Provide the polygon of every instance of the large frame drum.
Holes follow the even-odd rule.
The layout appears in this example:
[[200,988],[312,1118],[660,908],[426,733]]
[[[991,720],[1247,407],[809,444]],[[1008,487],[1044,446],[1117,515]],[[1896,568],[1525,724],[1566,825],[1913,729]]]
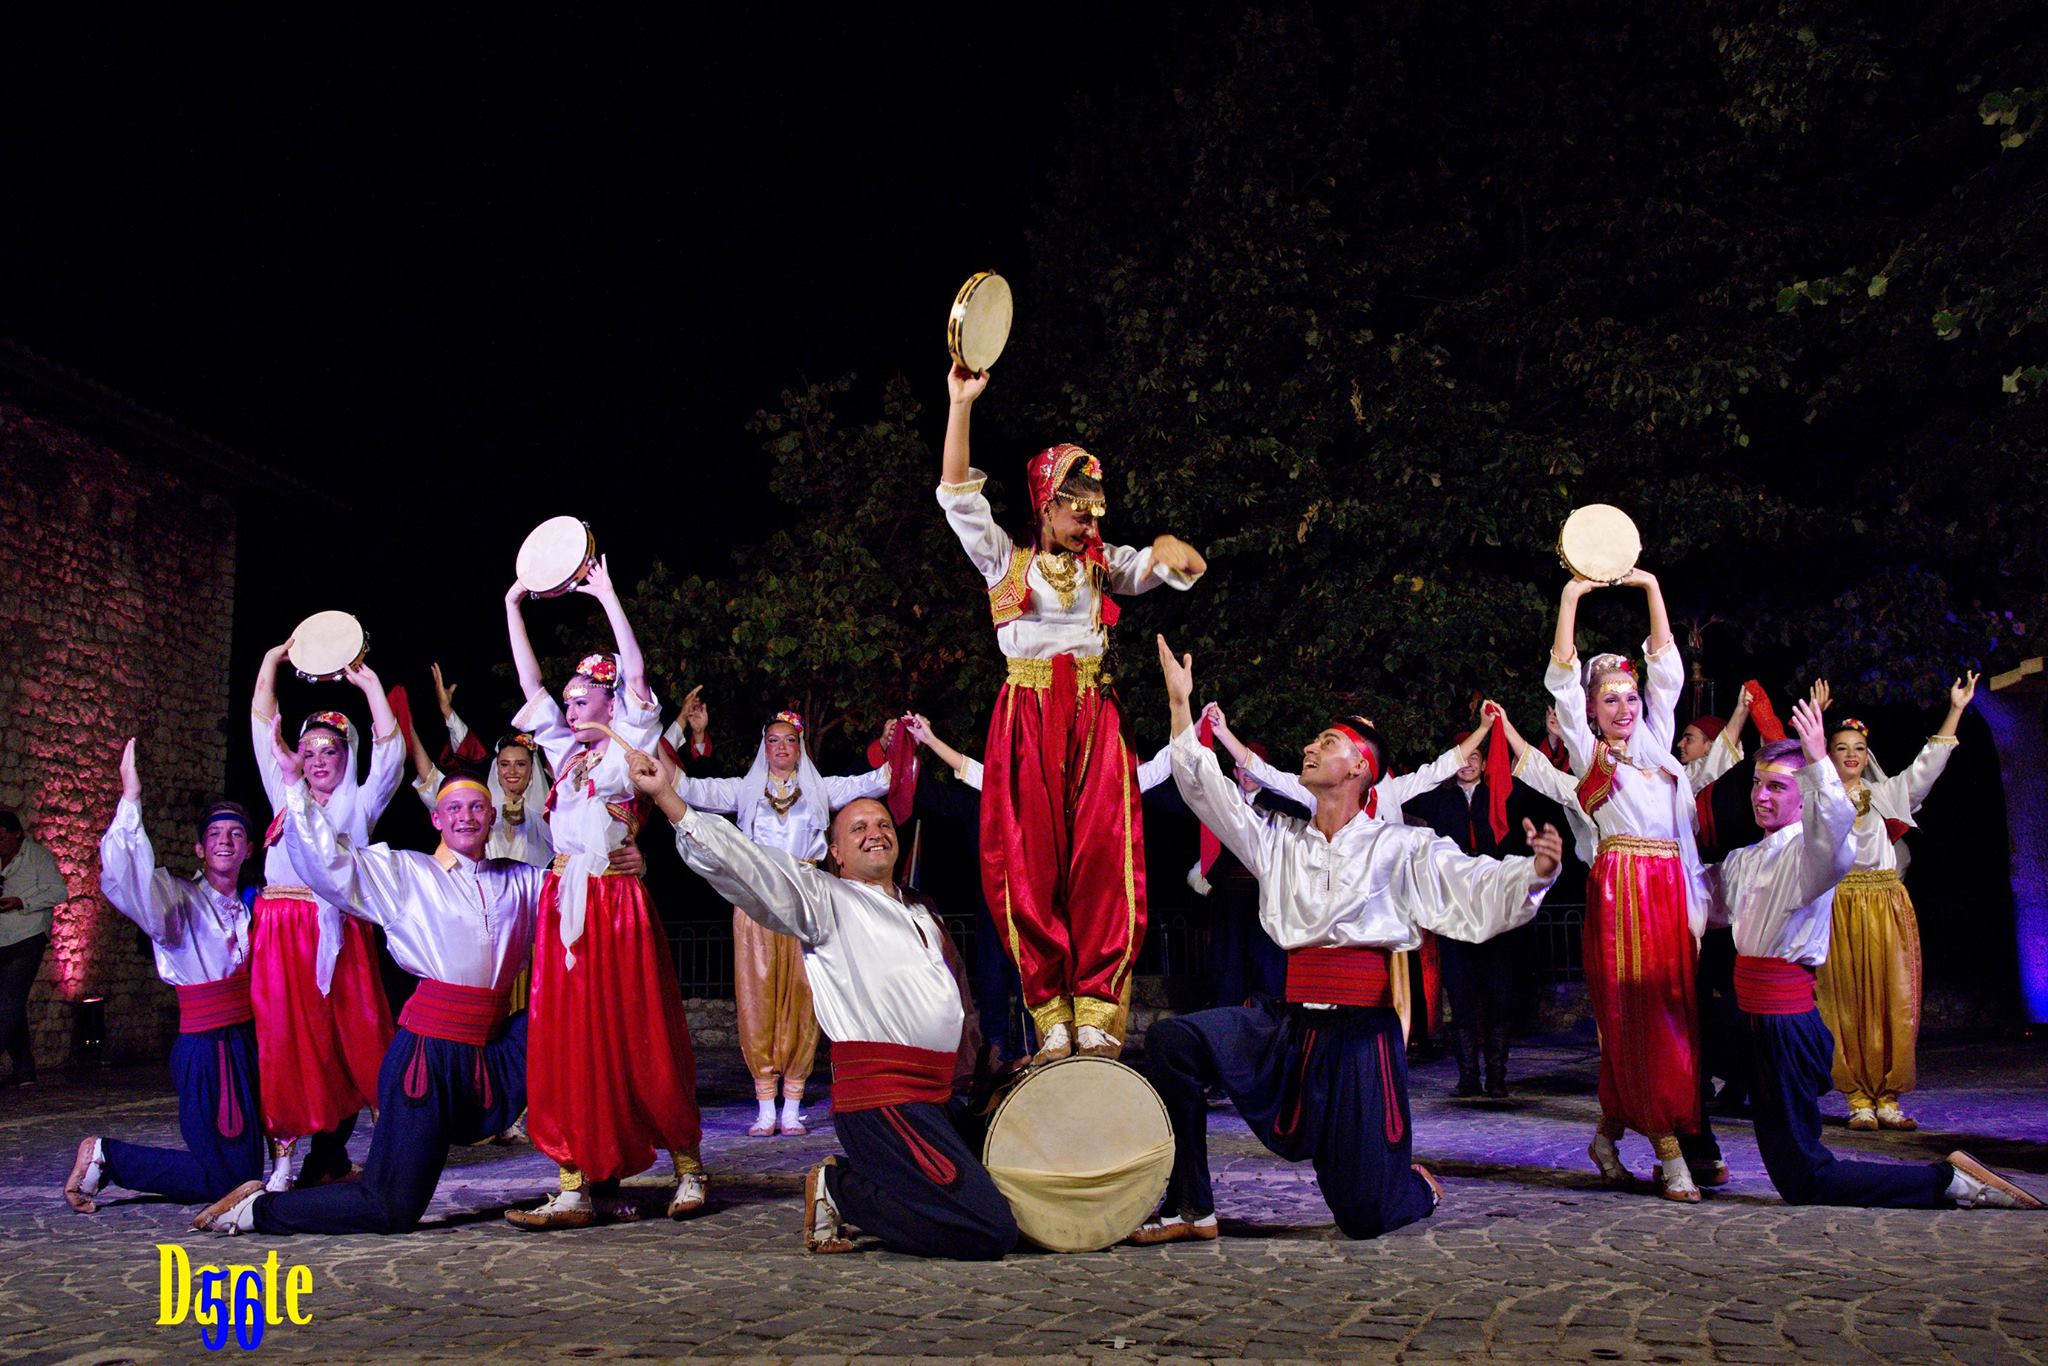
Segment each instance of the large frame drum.
[[983,1154],[990,1175],[1011,1206],[1021,1235],[1052,1252],[1097,1251],[1121,1242],[1155,1211],[1170,1179],[1175,1150],[1171,1125],[1162,1100],[1137,1071],[1105,1058],[1075,1057],[1029,1070],[1010,1089],[990,1119]]

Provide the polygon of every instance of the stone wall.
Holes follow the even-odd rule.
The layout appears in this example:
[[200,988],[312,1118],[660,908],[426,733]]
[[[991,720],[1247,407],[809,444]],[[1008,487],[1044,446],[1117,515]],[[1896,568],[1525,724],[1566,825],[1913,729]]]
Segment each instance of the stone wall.
[[30,1001],[30,1024],[40,1065],[59,1065],[71,1055],[74,1003],[91,996],[105,997],[108,1057],[162,1055],[176,1031],[176,1007],[132,925],[99,898],[97,843],[119,800],[118,756],[126,737],[138,736],[145,814],[160,862],[182,873],[192,872],[195,812],[224,785],[235,558],[235,516],[225,498],[75,432],[0,402],[0,804],[17,810],[31,835],[53,851],[71,895],[57,911],[49,951]]

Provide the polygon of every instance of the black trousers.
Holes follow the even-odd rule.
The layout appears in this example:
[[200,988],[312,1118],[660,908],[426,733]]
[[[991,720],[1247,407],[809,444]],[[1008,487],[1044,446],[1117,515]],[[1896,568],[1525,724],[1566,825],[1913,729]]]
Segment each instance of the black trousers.
[[827,1190],[847,1221],[877,1238],[890,1250],[921,1257],[978,1260],[999,1259],[1015,1247],[1019,1235],[1011,1209],[977,1155],[982,1122],[957,1100],[948,1104],[910,1103],[834,1114],[834,1124],[846,1158],[826,1171]]
[[1431,1190],[1410,1165],[1412,1148],[1405,1059],[1398,1017],[1390,1008],[1343,1008],[1315,1011],[1258,997],[1249,1006],[1213,1009],[1154,1023],[1146,1036],[1147,1073],[1168,1111],[1177,1143],[1173,1171],[1161,1208],[1166,1213],[1200,1218],[1215,1211],[1207,1153],[1207,1086],[1215,1082],[1229,1094],[1241,1118],[1271,1151],[1290,1160],[1310,1160],[1339,1230],[1350,1238],[1372,1238],[1426,1217],[1434,1210]]
[[1775,1188],[1788,1203],[1799,1204],[1909,1208],[1950,1208],[1947,1190],[1954,1172],[1947,1162],[1915,1163],[1838,1160],[1821,1141],[1820,1097],[1832,1089],[1833,1038],[1816,1009],[1798,1014],[1744,1014],[1751,1050],[1755,1104],[1754,1133],[1763,1162]]
[[49,939],[45,932],[0,948],[0,1047],[12,1057],[14,1068],[13,1079],[17,1081],[34,1080],[36,1070],[27,1023],[27,1002]]
[[421,1035],[400,1027],[380,1067],[378,1120],[360,1179],[260,1196],[252,1209],[258,1233],[401,1233],[416,1228],[429,1205],[452,1144],[468,1145],[501,1132],[526,1108],[526,1012],[513,1015],[503,1035],[487,1045],[474,1046]]

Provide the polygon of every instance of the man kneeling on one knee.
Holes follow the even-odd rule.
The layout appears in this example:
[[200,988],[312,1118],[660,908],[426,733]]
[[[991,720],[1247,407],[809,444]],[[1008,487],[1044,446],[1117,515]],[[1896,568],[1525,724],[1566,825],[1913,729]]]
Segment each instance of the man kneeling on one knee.
[[[508,1013],[511,987],[530,957],[546,869],[485,854],[497,806],[484,783],[453,773],[440,784],[432,819],[445,847],[433,856],[377,844],[359,847],[332,826],[300,780],[296,756],[279,743],[276,750],[288,787],[283,838],[294,868],[319,897],[383,928],[394,960],[421,979],[380,1066],[378,1119],[360,1181],[266,1194],[261,1182],[250,1181],[203,1210],[193,1226],[217,1233],[399,1233],[417,1227],[431,1200],[451,1145],[474,1143],[502,1132],[526,1107],[526,1012]],[[613,861],[638,870],[637,850]]]
[[832,817],[827,848],[836,876],[746,838],[731,822],[690,809],[674,789],[674,775],[643,752],[629,758],[632,781],[674,823],[678,850],[687,864],[751,919],[799,940],[819,1026],[832,1041],[834,1124],[846,1157],[825,1159],[807,1176],[804,1236],[807,1249],[815,1253],[849,1252],[848,1224],[875,1236],[890,1250],[931,1257],[995,1260],[1013,1248],[1019,1234],[1010,1208],[970,1145],[965,1107],[950,1096],[965,1016],[960,990],[944,956],[944,927],[893,879],[899,844],[887,806],[874,799],[855,799]]
[[1534,857],[1475,858],[1429,830],[1375,820],[1367,796],[1383,771],[1384,755],[1377,733],[1348,723],[1327,726],[1304,749],[1300,779],[1317,800],[1311,821],[1259,811],[1245,804],[1191,724],[1192,656],[1176,660],[1162,636],[1157,643],[1171,708],[1173,775],[1190,809],[1259,880],[1261,927],[1289,954],[1285,1001],[1204,1011],[1154,1023],[1146,1039],[1148,1073],[1169,1112],[1177,1145],[1173,1170],[1159,1213],[1128,1240],[1142,1245],[1218,1236],[1206,1150],[1207,1086],[1219,1084],[1266,1147],[1291,1160],[1311,1160],[1338,1227],[1349,1238],[1375,1237],[1430,1215],[1443,1194],[1427,1170],[1412,1164],[1405,1054],[1386,972],[1392,951],[1417,947],[1420,929],[1478,943],[1532,919],[1558,870],[1563,841],[1554,827],[1524,826]]

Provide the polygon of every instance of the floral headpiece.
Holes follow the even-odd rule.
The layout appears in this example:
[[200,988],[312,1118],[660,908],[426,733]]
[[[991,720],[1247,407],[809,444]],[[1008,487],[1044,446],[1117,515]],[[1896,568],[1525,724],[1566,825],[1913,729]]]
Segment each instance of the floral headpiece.
[[346,743],[350,734],[348,718],[342,713],[329,710],[312,713],[302,723],[298,736],[302,741],[310,730],[318,728],[329,730],[337,735]]
[[802,715],[792,710],[783,710],[775,713],[771,718],[769,724],[780,722],[790,725],[797,731],[799,736],[803,735],[806,729],[806,725]]
[[[607,653],[594,653],[584,657],[578,662],[575,672],[577,677],[586,679],[610,692],[616,690],[619,682],[619,667],[615,657]],[[579,695],[581,690],[577,693],[571,693],[565,688],[565,695]]]
[[[1079,445],[1063,443],[1046,449],[1033,458],[1027,467],[1027,478],[1034,514],[1042,516],[1070,475],[1077,472],[1099,482],[1103,479],[1101,462]],[[1106,515],[1106,501],[1098,499],[1075,505],[1077,510],[1093,512],[1098,518]]]
[[494,748],[494,754],[515,746],[524,748],[531,753],[538,753],[539,749],[536,739],[530,732],[518,732],[505,735],[498,740]]
[[1833,728],[1834,733],[1838,733],[1844,730],[1852,730],[1863,736],[1867,742],[1870,737],[1870,729],[1865,723],[1858,719],[1852,717],[1844,719]]

